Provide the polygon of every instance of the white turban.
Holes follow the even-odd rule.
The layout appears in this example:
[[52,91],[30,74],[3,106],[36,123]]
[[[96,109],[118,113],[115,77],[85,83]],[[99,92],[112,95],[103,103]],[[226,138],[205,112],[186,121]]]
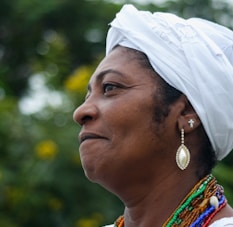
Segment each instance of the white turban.
[[107,55],[117,44],[138,50],[146,54],[154,70],[168,83],[185,94],[194,108],[200,118],[214,150],[219,161],[223,158],[233,149],[233,32],[225,27],[203,19],[193,18],[186,20],[169,13],[152,13],[145,11],[138,11],[133,5],[124,5],[113,21],[107,37],[106,51]]

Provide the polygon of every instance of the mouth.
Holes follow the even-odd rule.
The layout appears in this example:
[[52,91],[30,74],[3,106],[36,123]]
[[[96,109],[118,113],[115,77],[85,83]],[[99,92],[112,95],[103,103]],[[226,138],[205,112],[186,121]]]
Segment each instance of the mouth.
[[80,133],[79,138],[80,145],[85,141],[89,140],[98,139],[106,139],[105,137],[92,133]]

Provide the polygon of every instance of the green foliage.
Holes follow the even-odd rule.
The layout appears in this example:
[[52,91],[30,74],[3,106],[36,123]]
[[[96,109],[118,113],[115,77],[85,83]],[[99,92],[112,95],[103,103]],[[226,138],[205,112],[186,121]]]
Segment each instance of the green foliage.
[[[99,60],[104,53],[105,38],[109,23],[121,6],[110,2],[98,0],[87,1],[83,0],[45,0],[21,0],[15,1],[1,0],[0,17],[0,142],[0,226],[8,227],[47,226],[62,227],[66,226],[81,227],[93,227],[112,222],[121,213],[123,208],[118,199],[97,185],[89,182],[85,177],[79,160],[77,136],[79,128],[72,120],[72,112],[84,99],[86,83]],[[186,17],[195,15],[232,25],[232,12],[226,4],[215,1],[196,1],[180,0],[178,1],[168,1],[160,5],[138,5],[142,9],[148,9],[152,11],[173,11]],[[232,155],[227,158],[215,169],[214,173],[225,188],[230,203],[233,203],[232,193],[233,184],[232,169],[233,157]]]
[[65,97],[61,106],[56,108],[48,107],[42,112],[29,116],[21,115],[14,100],[5,100],[1,108],[1,125],[0,130],[2,141],[1,139],[0,178],[0,190],[1,194],[0,203],[0,226],[59,226],[88,226],[88,222],[92,226],[98,226],[103,222],[115,218],[115,213],[105,208],[116,205],[116,211],[120,212],[120,206],[115,198],[100,187],[89,182],[85,177],[82,170],[78,154],[77,135],[77,127],[73,122],[70,111],[74,107],[67,105],[68,97]]
[[225,194],[227,197],[229,204],[233,205],[233,192],[232,194],[233,186],[233,169],[232,165],[233,161],[233,153],[231,153],[223,162],[217,165],[213,172],[217,179],[219,184],[223,185],[224,187]]
[[[49,67],[56,71],[57,82],[62,83],[62,80],[74,69],[80,64],[89,63],[93,60],[103,51],[103,47],[105,40],[105,34],[108,28],[107,24],[113,17],[119,6],[99,0],[93,1],[78,0],[80,1],[68,0],[64,1],[50,0],[45,1],[35,0],[31,1],[27,0],[14,1],[2,0],[0,12],[0,56],[1,60],[0,71],[0,83],[4,88],[7,95],[22,95],[27,87],[28,78],[33,74],[37,72],[33,65],[38,64],[46,71]],[[101,10],[94,10],[100,8]]]

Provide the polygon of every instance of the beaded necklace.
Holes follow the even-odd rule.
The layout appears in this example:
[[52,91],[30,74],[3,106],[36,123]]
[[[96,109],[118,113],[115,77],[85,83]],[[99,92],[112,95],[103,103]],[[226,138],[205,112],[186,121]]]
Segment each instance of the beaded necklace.
[[[193,227],[207,227],[216,213],[220,211],[227,203],[227,201],[224,195],[224,191],[222,187],[218,185],[216,179],[212,175],[208,175],[198,182],[191,191],[180,204],[174,212],[163,225],[163,227],[188,227],[186,226]],[[114,227],[124,227],[124,217],[120,216],[114,224]]]

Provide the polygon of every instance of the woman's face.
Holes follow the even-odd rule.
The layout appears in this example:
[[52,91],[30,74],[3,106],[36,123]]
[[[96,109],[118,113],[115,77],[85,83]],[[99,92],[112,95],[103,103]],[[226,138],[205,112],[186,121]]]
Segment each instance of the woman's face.
[[164,149],[169,139],[169,132],[164,139],[164,133],[168,124],[165,119],[162,126],[153,120],[154,109],[156,105],[155,100],[155,94],[158,88],[155,78],[152,77],[151,72],[138,64],[137,60],[127,53],[124,48],[118,47],[111,52],[100,64],[92,76],[89,83],[87,96],[85,101],[74,113],[74,118],[82,127],[79,137],[80,143],[80,155],[82,164],[87,177],[91,180],[102,184],[109,188],[111,184],[137,179],[145,173],[154,169],[155,165],[162,165],[162,159],[164,159]]

